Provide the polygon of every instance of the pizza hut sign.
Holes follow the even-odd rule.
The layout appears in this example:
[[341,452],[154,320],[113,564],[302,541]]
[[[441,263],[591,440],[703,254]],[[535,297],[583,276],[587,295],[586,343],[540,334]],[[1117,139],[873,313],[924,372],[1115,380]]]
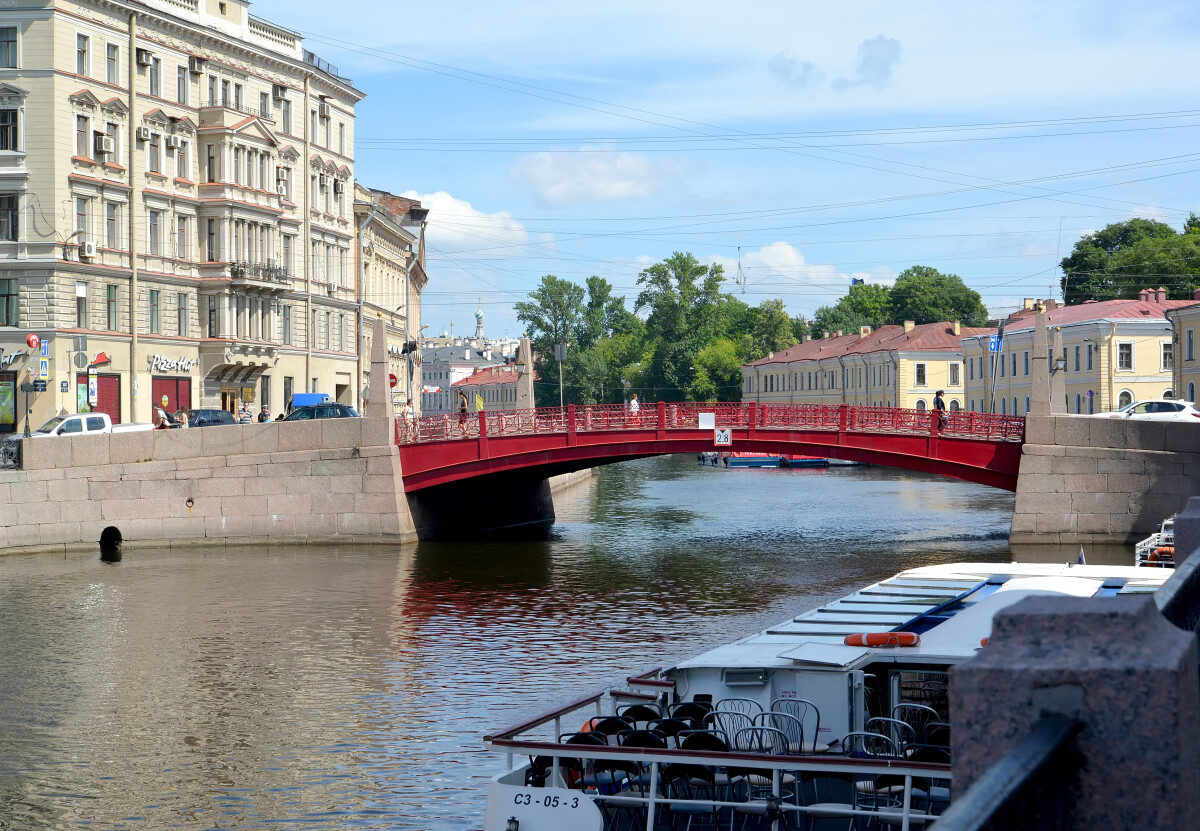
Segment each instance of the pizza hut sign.
[[182,356],[176,359],[171,359],[159,354],[155,354],[150,359],[150,371],[175,371],[190,372],[197,364],[196,360],[187,358]]

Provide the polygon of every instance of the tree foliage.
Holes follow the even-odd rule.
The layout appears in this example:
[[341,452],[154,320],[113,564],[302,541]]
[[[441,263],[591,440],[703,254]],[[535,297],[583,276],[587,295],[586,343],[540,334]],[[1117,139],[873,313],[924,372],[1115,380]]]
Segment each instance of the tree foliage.
[[1133,299],[1143,288],[1167,287],[1169,297],[1189,297],[1200,282],[1200,218],[1191,213],[1180,234],[1170,226],[1154,220],[1135,218],[1110,225],[1077,241],[1071,253],[1061,261],[1063,295],[1067,304],[1078,304],[1088,300]]
[[815,312],[812,330],[815,336],[822,337],[827,334],[834,335],[838,330],[844,333],[857,332],[861,326],[867,325],[875,329],[892,322],[892,303],[890,290],[885,285],[860,283],[851,285],[847,294],[833,306],[822,306]]
[[983,326],[987,320],[987,311],[978,293],[967,287],[958,275],[944,274],[933,268],[919,265],[910,267],[900,274],[890,292],[892,321],[896,322],[911,320],[918,324],[957,320],[966,326]]

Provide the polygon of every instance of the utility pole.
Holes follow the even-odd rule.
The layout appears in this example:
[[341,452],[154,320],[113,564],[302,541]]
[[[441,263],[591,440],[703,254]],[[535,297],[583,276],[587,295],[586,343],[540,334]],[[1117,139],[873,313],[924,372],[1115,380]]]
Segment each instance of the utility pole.
[[562,364],[566,357],[567,343],[559,343],[555,345],[555,358],[558,364],[560,387],[560,408],[563,408],[563,387]]

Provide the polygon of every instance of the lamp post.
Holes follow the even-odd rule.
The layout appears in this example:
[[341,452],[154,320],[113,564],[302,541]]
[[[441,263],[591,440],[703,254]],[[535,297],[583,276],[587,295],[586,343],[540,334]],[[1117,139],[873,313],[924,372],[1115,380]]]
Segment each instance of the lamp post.
[[555,358],[558,364],[560,387],[560,408],[563,408],[563,395],[562,364],[566,357],[567,343],[559,343],[555,345]]

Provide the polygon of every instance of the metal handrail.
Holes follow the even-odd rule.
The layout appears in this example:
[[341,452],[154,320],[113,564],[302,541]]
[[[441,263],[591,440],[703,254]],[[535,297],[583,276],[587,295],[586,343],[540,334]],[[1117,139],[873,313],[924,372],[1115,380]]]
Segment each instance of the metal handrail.
[[[938,415],[935,411],[849,405],[787,404],[723,404],[671,403],[662,405],[662,427],[669,430],[697,430],[700,413],[713,413],[716,427],[750,428],[762,431],[795,430],[844,431],[850,433],[886,433],[942,436],[947,438],[1015,442],[1023,441],[1025,422],[1023,417],[949,410]],[[625,405],[579,405],[483,412],[483,417],[487,436],[605,432],[657,429],[660,425],[660,412],[656,403],[645,403],[634,413]],[[397,432],[399,444],[479,438],[479,413],[471,412],[464,417],[457,413],[421,417]]]
[[937,831],[982,831],[1001,828],[1052,829],[1061,827],[1061,814],[1067,809],[1064,802],[1066,791],[1061,782],[1078,766],[1070,761],[1068,750],[1083,724],[1065,716],[1054,714],[1043,717],[1017,746],[998,760],[963,794],[957,797],[936,823]]

